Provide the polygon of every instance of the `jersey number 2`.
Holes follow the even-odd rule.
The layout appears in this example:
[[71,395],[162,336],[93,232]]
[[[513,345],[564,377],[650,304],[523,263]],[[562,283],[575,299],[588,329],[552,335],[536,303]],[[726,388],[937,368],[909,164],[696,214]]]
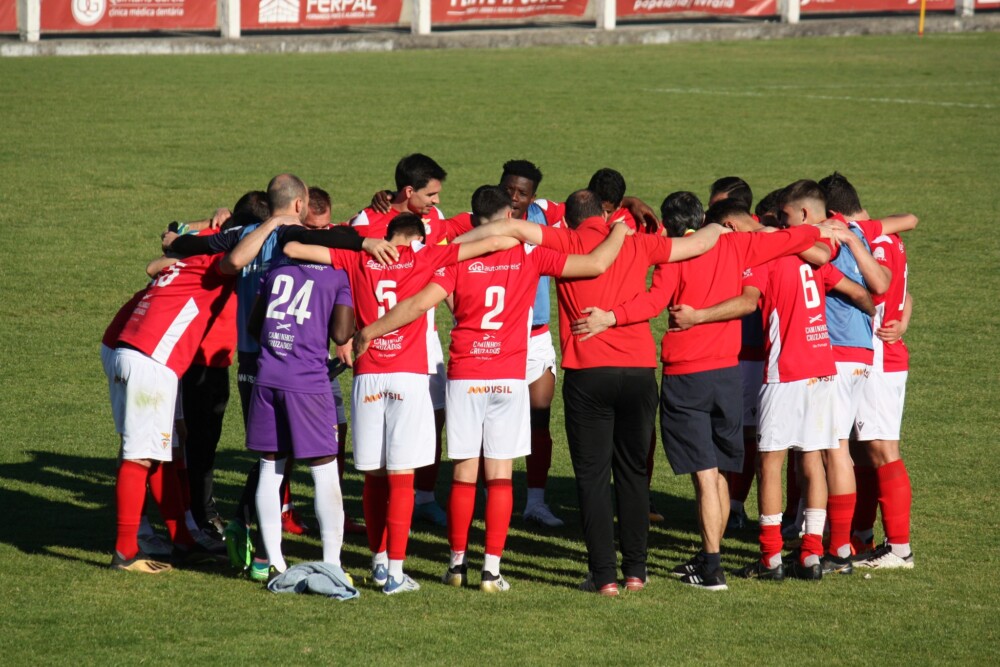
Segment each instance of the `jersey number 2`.
[[492,286],[487,288],[485,295],[485,308],[493,308],[485,314],[482,319],[480,328],[483,330],[497,330],[501,328],[502,322],[493,320],[502,313],[504,306],[505,288],[500,286]]

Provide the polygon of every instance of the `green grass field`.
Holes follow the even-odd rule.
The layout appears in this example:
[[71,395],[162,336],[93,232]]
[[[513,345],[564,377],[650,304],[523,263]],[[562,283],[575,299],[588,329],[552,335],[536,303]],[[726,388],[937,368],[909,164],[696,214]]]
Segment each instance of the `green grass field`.
[[[211,57],[119,57],[0,60],[0,288],[5,305],[0,374],[0,662],[7,664],[321,664],[720,663],[729,664],[996,663],[996,611],[1000,602],[997,498],[1000,247],[991,226],[1000,218],[1000,34],[971,34],[604,48]],[[389,599],[369,588],[353,603],[270,594],[226,571],[133,576],[107,570],[113,543],[115,442],[97,344],[112,314],[143,281],[142,266],[157,253],[157,235],[171,219],[197,219],[287,169],[334,194],[334,218],[345,219],[390,182],[396,159],[415,150],[433,155],[450,173],[442,202],[447,213],[465,210],[474,187],[498,179],[501,162],[518,156],[535,160],[546,175],[539,194],[560,200],[602,166],[623,171],[631,193],[656,206],[670,190],[692,189],[704,197],[716,177],[738,173],[759,196],[800,177],[820,178],[837,168],[855,181],[872,215],[913,210],[922,222],[907,239],[915,313],[908,338],[912,354],[903,448],[914,486],[913,537],[917,569],[774,585],[731,579],[727,594],[688,590],[665,574],[689,553],[696,538],[690,482],[671,475],[660,452],[653,487],[655,502],[669,517],[650,534],[651,586],[611,601],[575,591],[586,569],[559,399],[554,410],[555,459],[549,495],[568,527],[549,533],[526,528],[520,519],[524,485],[516,486],[515,514],[504,567],[514,589],[498,598],[436,584],[448,551],[445,532],[415,527],[407,569],[424,585],[421,593]],[[220,449],[216,492],[223,511],[233,508],[248,462],[235,396]],[[755,554],[754,532],[727,543],[724,565],[734,569]],[[348,538],[344,564],[359,580],[368,562],[365,542]],[[320,557],[315,538],[285,541],[292,561]],[[360,476],[349,473],[345,493],[349,512],[360,515]],[[471,537],[474,567],[483,539],[478,517]],[[311,499],[308,473],[297,472],[296,492]],[[445,466],[438,497],[447,497]]]

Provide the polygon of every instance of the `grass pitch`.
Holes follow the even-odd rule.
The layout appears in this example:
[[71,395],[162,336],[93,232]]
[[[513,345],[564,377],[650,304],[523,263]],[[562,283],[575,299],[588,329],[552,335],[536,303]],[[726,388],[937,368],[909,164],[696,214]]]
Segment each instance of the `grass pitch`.
[[[0,653],[5,664],[204,663],[695,663],[989,663],[995,663],[998,549],[997,491],[998,311],[1000,252],[992,227],[1000,213],[1000,35],[978,34],[605,48],[210,57],[146,57],[0,60],[0,291],[5,305],[0,402]],[[688,590],[665,575],[697,541],[690,482],[672,476],[660,453],[653,486],[655,503],[669,518],[650,532],[651,586],[611,601],[574,591],[586,568],[558,397],[553,410],[555,457],[549,496],[568,527],[549,532],[526,528],[520,520],[524,475],[515,479],[517,499],[504,567],[514,589],[497,598],[436,584],[448,551],[444,531],[415,526],[408,569],[424,586],[419,594],[388,598],[367,588],[353,604],[270,594],[226,572],[177,572],[161,577],[129,576],[107,570],[114,529],[113,486],[116,445],[96,346],[115,309],[143,282],[142,266],[157,250],[156,234],[172,219],[197,219],[287,169],[333,193],[335,219],[346,219],[390,181],[396,159],[415,150],[433,155],[450,173],[443,199],[447,214],[466,209],[473,188],[497,180],[503,160],[527,156],[546,173],[539,194],[560,200],[602,166],[623,171],[631,193],[656,206],[669,191],[689,189],[704,197],[716,177],[737,173],[751,183],[758,197],[799,177],[820,178],[836,168],[852,178],[873,215],[913,210],[922,223],[907,239],[915,314],[907,338],[912,354],[903,446],[914,488],[913,537],[917,569],[776,585],[732,579],[727,594]],[[217,495],[224,512],[233,506],[249,464],[234,393],[218,462]],[[726,543],[725,567],[734,568],[754,556],[755,534],[749,532]],[[345,565],[360,580],[368,561],[364,541],[353,537],[345,546]],[[292,561],[319,558],[316,539],[286,540]],[[351,471],[345,490],[349,512],[360,515],[360,477]],[[295,493],[312,497],[307,472],[298,472]],[[473,555],[483,539],[478,519],[471,536]],[[447,497],[448,466],[444,466],[438,497]]]

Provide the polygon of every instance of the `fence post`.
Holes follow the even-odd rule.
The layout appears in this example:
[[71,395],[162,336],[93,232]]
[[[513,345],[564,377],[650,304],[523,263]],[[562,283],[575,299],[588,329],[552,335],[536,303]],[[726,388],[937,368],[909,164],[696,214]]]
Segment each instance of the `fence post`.
[[596,25],[597,29],[612,30],[616,29],[616,0],[597,0],[596,7]]
[[221,37],[225,39],[235,39],[241,37],[241,4],[240,0],[217,0],[218,22]]
[[800,17],[800,0],[779,0],[779,10],[782,23],[795,24],[799,23]]
[[426,35],[431,33],[431,0],[412,0],[413,10],[411,29],[412,34]]
[[17,0],[17,21],[18,29],[21,41],[32,42],[38,42],[40,38],[40,0]]
[[974,7],[975,5],[974,0],[956,0],[955,5],[955,14],[959,17],[972,17],[974,14]]

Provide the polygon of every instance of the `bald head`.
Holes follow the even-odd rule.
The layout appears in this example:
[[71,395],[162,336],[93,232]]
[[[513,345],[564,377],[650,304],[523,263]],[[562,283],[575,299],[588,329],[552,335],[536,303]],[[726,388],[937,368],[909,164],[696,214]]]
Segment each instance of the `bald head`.
[[275,176],[268,185],[267,193],[272,215],[296,215],[303,221],[307,213],[308,191],[304,182],[293,174],[286,173]]

